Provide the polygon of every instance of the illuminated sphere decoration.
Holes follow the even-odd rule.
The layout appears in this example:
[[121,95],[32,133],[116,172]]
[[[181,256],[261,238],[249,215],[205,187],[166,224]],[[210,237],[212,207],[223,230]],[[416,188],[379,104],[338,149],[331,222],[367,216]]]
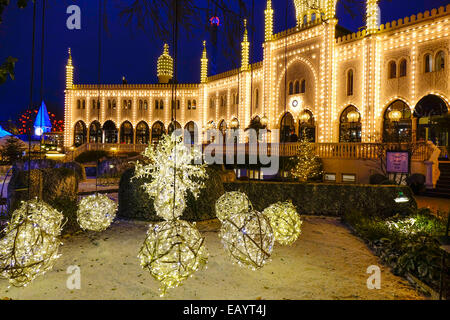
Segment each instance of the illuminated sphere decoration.
[[247,267],[253,270],[263,267],[270,259],[274,243],[274,235],[269,220],[262,214],[256,211],[246,211],[231,216],[224,220],[220,229],[219,236],[225,248],[228,252],[231,258],[241,267]]
[[204,243],[204,239],[196,228],[188,222],[181,220],[173,220],[159,223],[155,225],[150,225],[147,233],[147,237],[139,253],[138,258],[140,259],[142,268],[147,269],[156,280],[160,281],[161,296],[165,295],[168,289],[178,287],[184,281],[194,274],[197,270],[205,266],[208,258],[208,254]]
[[215,206],[216,210],[216,215],[218,219],[222,222],[231,216],[238,214],[242,212],[247,212],[252,210],[252,205],[246,194],[241,192],[235,191],[231,191],[233,192],[228,192],[221,196],[217,201]]
[[38,276],[52,269],[55,262],[60,256],[58,250],[61,243],[59,239],[62,230],[63,214],[53,208],[44,202],[37,200],[31,200],[27,202],[23,202],[19,208],[13,212],[11,220],[8,224],[4,231],[6,235],[0,241],[0,276],[9,280],[10,284],[17,287],[22,287],[26,286],[30,283]]
[[95,194],[86,197],[81,200],[79,206],[77,213],[77,220],[80,226],[83,230],[87,230],[100,232],[106,230],[111,224],[115,218],[118,207],[116,203],[105,195],[99,194]]
[[269,220],[274,233],[275,241],[283,245],[289,245],[295,242],[298,238],[301,233],[301,228],[302,222],[296,209],[292,202],[288,201],[286,202],[278,202],[272,205],[267,208],[262,212]]

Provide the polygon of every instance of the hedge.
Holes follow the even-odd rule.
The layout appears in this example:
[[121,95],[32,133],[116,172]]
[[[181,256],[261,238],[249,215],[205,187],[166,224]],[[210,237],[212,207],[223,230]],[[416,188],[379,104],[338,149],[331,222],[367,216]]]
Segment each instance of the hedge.
[[[56,209],[62,212],[67,219],[65,226],[65,231],[72,231],[78,228],[76,220],[78,181],[76,173],[72,170],[67,168],[49,168],[45,169],[26,171],[15,169],[8,185],[8,213],[11,214],[20,205],[21,201],[26,201],[29,197],[34,198],[38,197]],[[30,189],[28,192],[28,183],[30,180]]]
[[[125,171],[120,179],[119,188],[119,203],[118,216],[123,218],[150,221],[159,221],[162,219],[157,216],[153,205],[153,201],[143,190],[142,185],[147,181],[152,181],[148,179],[131,179],[134,175],[134,167]],[[217,200],[224,192],[224,187],[219,172],[211,168],[207,168],[207,172],[209,177],[205,182],[206,186],[201,192],[197,200],[195,200],[191,193],[188,193],[187,200],[187,207],[181,219],[192,221],[200,221],[216,218],[215,209],[215,204]]]
[[[272,204],[279,201],[291,200],[301,214],[316,215],[341,216],[347,211],[352,210],[360,210],[369,216],[389,217],[401,212],[417,208],[417,204],[409,187],[405,186],[389,186],[355,185],[312,183],[264,182],[237,182],[233,183],[224,183],[225,191],[240,191],[246,193],[251,201],[255,209],[260,211]],[[405,204],[396,203],[394,199],[398,197],[400,191],[411,200]]]

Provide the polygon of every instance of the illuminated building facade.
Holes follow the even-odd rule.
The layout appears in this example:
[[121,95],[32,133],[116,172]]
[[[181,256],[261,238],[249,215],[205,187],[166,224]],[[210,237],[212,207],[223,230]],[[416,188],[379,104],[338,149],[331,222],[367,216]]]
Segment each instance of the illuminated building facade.
[[[274,11],[269,0],[265,12],[265,36],[263,61],[249,65],[249,44],[246,27],[243,36],[240,68],[208,77],[208,62],[206,46],[199,45],[200,68],[198,84],[178,84],[176,101],[172,105],[176,110],[176,127],[186,128],[190,131],[199,130],[200,139],[205,141],[204,131],[212,127],[223,131],[232,127],[247,128],[254,118],[263,122],[270,130],[280,129],[279,137],[272,135],[272,142],[289,142],[305,134],[316,143],[352,143],[391,142],[401,139],[431,140],[440,145],[448,145],[448,135],[436,134],[430,124],[430,116],[448,113],[449,101],[450,5],[380,25],[380,12],[376,0],[367,0],[367,27],[363,30],[352,34],[339,27],[336,15],[336,0],[294,0],[298,26],[273,35]],[[73,83],[74,68],[70,54],[67,66],[65,112],[65,147],[91,142],[130,144],[144,144],[157,141],[163,132],[167,132],[171,122],[171,116],[173,61],[169,54],[169,47],[165,46],[163,55],[158,61],[159,84],[86,85]]]

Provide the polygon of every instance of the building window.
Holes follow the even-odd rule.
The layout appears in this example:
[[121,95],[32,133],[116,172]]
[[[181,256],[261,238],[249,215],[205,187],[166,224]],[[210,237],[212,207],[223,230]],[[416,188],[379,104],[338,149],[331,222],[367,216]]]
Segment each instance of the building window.
[[187,109],[190,110],[191,110],[192,106],[192,104],[191,100],[188,100],[187,105]]
[[299,94],[300,92],[300,83],[297,79],[297,81],[295,81],[295,94]]
[[160,100],[159,107],[160,110],[163,110],[164,108],[164,101],[162,100]]
[[436,56],[436,65],[435,70],[437,71],[441,71],[445,69],[445,53],[443,51],[439,51],[437,55]]
[[116,108],[116,100],[113,100],[112,103],[112,107],[114,111]]
[[431,54],[426,54],[424,58],[425,69],[425,73],[429,73],[433,71],[433,63]]
[[353,95],[354,83],[354,74],[353,70],[349,70],[347,74],[347,96],[351,96]]
[[396,100],[387,107],[384,114],[383,129],[383,142],[389,143],[410,142],[412,134],[412,126],[411,111],[408,105],[404,102],[400,100]]
[[196,100],[193,100],[192,106],[192,110],[193,108],[195,111],[196,107]]
[[159,101],[157,100],[155,100],[155,109],[158,110],[159,108]]
[[107,102],[108,105],[108,109],[111,110],[112,106],[112,102],[109,98]]
[[290,95],[294,94],[294,86],[293,82],[290,82],[289,85],[289,95]]
[[400,75],[398,76],[402,77],[405,77],[407,74],[407,63],[406,59],[402,59],[400,63]]
[[144,102],[144,110],[148,110],[148,103],[146,99]]
[[359,112],[357,108],[353,106],[348,106],[342,113],[340,119],[340,131],[339,142],[346,142],[357,143],[361,142],[361,127],[362,129],[361,121],[361,117]]
[[81,109],[81,100],[77,100],[77,109]]
[[300,93],[306,93],[306,80],[302,80],[301,83]]
[[258,109],[259,107],[259,91],[257,88],[255,91],[255,109]]
[[397,78],[397,66],[395,61],[391,61],[389,64],[389,78],[392,79]]
[[82,109],[86,109],[86,100],[82,100]]
[[143,110],[143,101],[141,100],[139,100],[139,110]]

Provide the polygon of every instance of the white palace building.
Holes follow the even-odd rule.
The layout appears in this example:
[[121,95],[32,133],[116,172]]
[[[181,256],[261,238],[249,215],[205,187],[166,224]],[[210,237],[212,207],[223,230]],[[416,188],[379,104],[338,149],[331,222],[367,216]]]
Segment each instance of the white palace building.
[[[208,77],[208,60],[205,43],[201,57],[200,83],[176,85],[176,101],[172,97],[173,62],[167,44],[158,62],[158,84],[75,84],[73,80],[74,68],[70,53],[66,68],[65,121],[64,145],[77,153],[96,148],[141,151],[147,144],[157,142],[162,134],[176,127],[198,132],[201,142],[206,143],[206,130],[214,128],[224,132],[228,129],[240,128],[244,129],[257,122],[269,130],[279,129],[280,134],[271,137],[273,143],[281,142],[282,155],[294,155],[296,140],[304,135],[315,143],[318,155],[323,159],[327,179],[331,181],[367,183],[369,175],[377,171],[376,162],[381,143],[411,142],[421,144],[412,156],[411,171],[427,175],[427,187],[433,187],[439,179],[439,159],[447,155],[448,133],[435,130],[433,118],[449,112],[450,5],[380,25],[380,11],[376,0],[366,0],[367,25],[355,34],[339,27],[336,15],[336,0],[294,0],[296,10],[297,26],[274,35],[272,1],[268,0],[265,12],[265,36],[263,61],[249,65],[249,44],[246,26],[243,33],[241,68]],[[176,109],[176,124],[172,123],[172,107]]]

